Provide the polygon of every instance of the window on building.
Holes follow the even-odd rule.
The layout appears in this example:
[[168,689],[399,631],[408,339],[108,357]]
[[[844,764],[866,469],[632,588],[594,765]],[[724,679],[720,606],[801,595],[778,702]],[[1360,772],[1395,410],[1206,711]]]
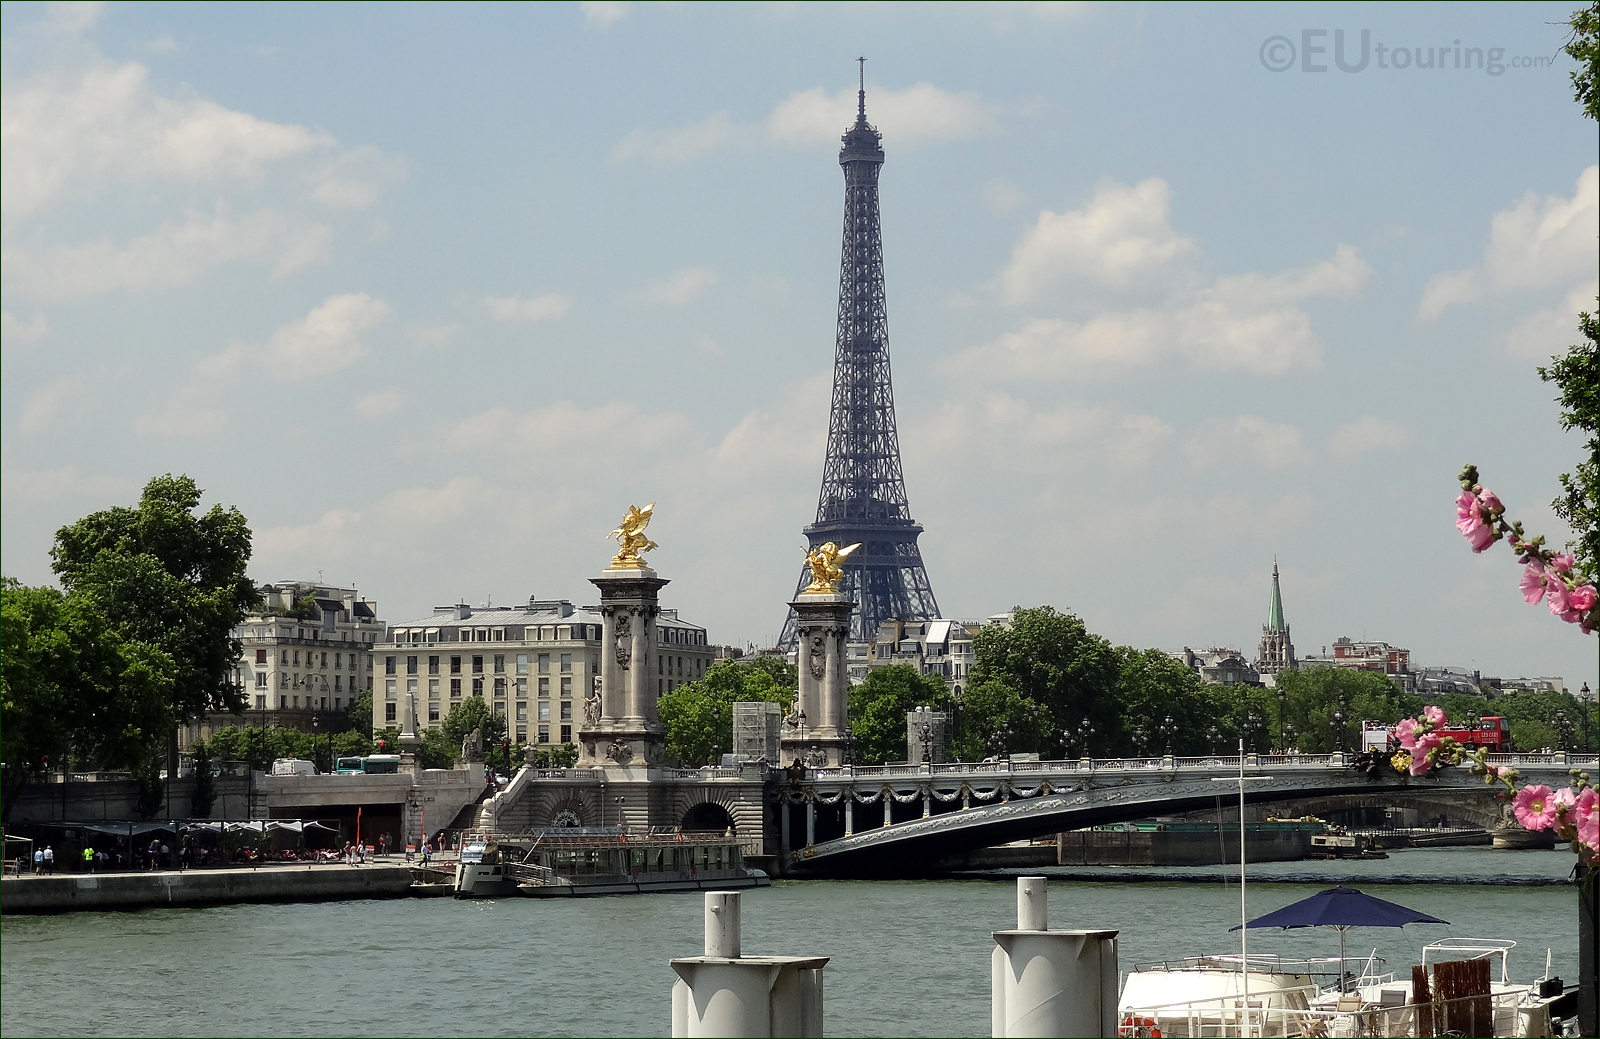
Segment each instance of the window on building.
[[496,674],[504,673],[505,669],[505,656],[502,654],[496,654],[493,658],[493,669]]
[[542,724],[538,726],[537,742],[541,744],[548,744],[550,741],[550,729],[548,724]]
[[537,687],[538,697],[542,699],[547,699],[550,694],[550,686],[548,677],[539,677]]
[[264,648],[258,648],[255,653],[255,664],[262,667],[268,663],[268,650]]
[[482,698],[484,690],[484,679],[480,677],[474,677],[472,680],[472,695],[476,697]]
[[484,669],[484,658],[480,655],[474,655],[472,658],[472,670],[474,674],[481,674]]
[[462,658],[459,656],[452,656],[450,659],[450,673],[454,675],[462,672]]
[[280,680],[279,684],[280,688],[288,688],[291,684],[291,675],[287,672],[280,672]]
[[560,705],[560,719],[564,721],[570,721],[573,717],[573,704],[569,701],[562,701]]
[[266,709],[267,701],[267,695],[255,695],[255,709],[259,711]]
[[328,665],[328,656],[327,652],[323,651],[320,654],[320,666],[324,669],[326,669]]
[[437,655],[430,655],[428,658],[428,674],[432,675],[436,675],[440,674],[440,657]]
[[537,716],[541,721],[548,721],[551,717],[550,703],[547,701],[542,701],[538,703]]
[[560,730],[561,742],[565,744],[572,742],[572,729],[571,725],[562,725]]
[[440,699],[440,683],[438,679],[430,679],[428,685],[428,699],[431,701]]
[[526,702],[519,701],[516,705],[516,716],[515,720],[518,722],[527,722],[527,706]]
[[337,674],[334,676],[333,689],[342,691],[342,675]]
[[419,688],[417,679],[408,679],[407,684],[407,692],[414,698],[417,693]]
[[280,695],[279,700],[279,709],[286,709],[288,698],[284,695]]
[[407,657],[407,675],[418,675],[419,660],[418,656],[412,655]]
[[517,698],[525,699],[527,695],[527,689],[528,687],[526,678],[517,678],[515,687]]
[[450,698],[453,700],[460,700],[462,692],[461,680],[453,677],[450,681]]
[[397,674],[397,657],[390,655],[385,657],[385,674],[389,675],[393,675]]
[[385,696],[386,700],[393,701],[397,699],[397,680],[390,679],[385,681]]
[[529,659],[527,654],[517,654],[515,666],[516,674],[521,675],[526,674],[528,670]]
[[430,724],[437,724],[440,720],[440,705],[436,702],[430,702],[428,705],[428,720]]
[[495,701],[493,707],[494,712],[502,717],[504,717],[506,713],[506,701]]
[[[298,709],[300,705],[299,701],[300,697],[294,694],[291,698],[291,705],[293,709]],[[308,699],[308,706],[309,704],[309,697]]]
[[564,673],[570,673],[572,670],[572,665],[573,655],[570,653],[562,653],[560,656],[560,670]]
[[560,694],[563,699],[568,699],[572,696],[573,686],[571,677],[564,676],[560,680]]
[[539,674],[547,674],[550,670],[550,655],[546,653],[540,653],[537,659],[537,669]]
[[385,722],[392,723],[397,720],[397,705],[394,703],[385,703]]
[[342,708],[343,704],[341,697],[336,696],[334,699],[334,706],[336,710]]
[[256,672],[255,688],[262,689],[268,688],[268,674],[265,672]]
[[289,654],[287,650],[280,650],[280,664],[287,665],[289,662]]

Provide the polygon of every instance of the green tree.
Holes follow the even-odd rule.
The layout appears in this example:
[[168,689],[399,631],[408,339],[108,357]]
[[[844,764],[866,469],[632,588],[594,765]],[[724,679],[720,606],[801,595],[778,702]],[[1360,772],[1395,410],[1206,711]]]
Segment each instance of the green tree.
[[1082,620],[1070,613],[1062,613],[1049,606],[1014,609],[1011,624],[985,626],[974,638],[975,662],[967,683],[973,688],[995,680],[1050,713],[1045,730],[1058,730],[1087,717],[1102,733],[1114,733],[1120,728],[1121,718],[1115,695],[1120,676],[1118,654],[1107,640],[1087,630]]
[[38,771],[71,762],[77,765],[132,769],[142,763],[149,749],[172,730],[172,680],[170,660],[160,649],[142,641],[126,639],[110,628],[92,601],[50,588],[29,588],[9,579],[0,591],[0,685],[4,688],[0,711],[0,742],[4,755],[5,812],[9,813],[15,792]]
[[[976,762],[987,756],[1017,752],[1043,752],[1052,729],[1052,716],[1048,709],[1020,693],[1003,679],[992,679],[970,685],[955,712],[955,730],[951,751],[956,759]],[[904,719],[902,715],[902,743],[904,739]]]
[[927,706],[936,711],[951,711],[954,705],[952,697],[942,678],[925,676],[911,665],[897,664],[871,669],[865,681],[850,689],[848,706],[849,722],[854,743],[854,758],[857,763],[870,765],[907,760],[907,713],[920,706]]
[[216,799],[215,785],[211,774],[212,756],[205,742],[196,743],[192,753],[193,785],[191,800],[190,818],[210,818]]
[[351,699],[345,713],[344,728],[363,734],[370,739],[373,731],[373,695],[370,687]]
[[1417,714],[1422,705],[1420,698],[1405,692],[1389,677],[1377,672],[1327,666],[1318,666],[1279,673],[1276,687],[1284,693],[1284,724],[1293,725],[1299,749],[1313,753],[1331,751],[1339,741],[1339,727],[1335,723],[1335,713],[1343,712],[1343,742],[1346,749],[1359,746],[1361,723],[1367,720],[1389,723]]
[[701,679],[683,684],[658,698],[658,715],[666,730],[665,753],[669,761],[688,767],[709,763],[716,752],[731,751],[733,705],[737,702],[773,702],[786,706],[792,702],[797,690],[797,669],[780,658],[758,657],[748,660],[715,662]]
[[1169,741],[1175,754],[1199,754],[1207,745],[1206,733],[1215,716],[1213,703],[1202,694],[1202,685],[1196,672],[1159,649],[1136,650],[1130,647],[1116,647],[1119,664],[1118,699],[1122,710],[1119,724],[1112,734],[1116,746],[1131,749],[1134,744],[1133,733],[1142,732],[1146,749],[1151,752],[1164,752]]
[[1583,436],[1583,453],[1571,472],[1558,475],[1562,491],[1552,502],[1552,508],[1571,528],[1574,536],[1567,546],[1575,559],[1575,569],[1589,580],[1600,578],[1600,461],[1596,461],[1600,448],[1600,341],[1600,321],[1596,314],[1585,312],[1579,315],[1580,342],[1571,345],[1565,355],[1553,357],[1551,364],[1537,368],[1541,379],[1558,387],[1559,421],[1562,429],[1579,431]]
[[244,518],[236,509],[217,506],[197,516],[202,494],[192,478],[167,474],[147,482],[138,506],[105,509],[59,529],[52,552],[53,567],[69,597],[82,597],[95,605],[112,630],[126,642],[141,642],[164,652],[169,660],[172,714],[179,721],[194,720],[209,712],[234,712],[244,708],[244,696],[232,675],[241,647],[231,633],[259,598],[245,571],[251,552],[251,534]]

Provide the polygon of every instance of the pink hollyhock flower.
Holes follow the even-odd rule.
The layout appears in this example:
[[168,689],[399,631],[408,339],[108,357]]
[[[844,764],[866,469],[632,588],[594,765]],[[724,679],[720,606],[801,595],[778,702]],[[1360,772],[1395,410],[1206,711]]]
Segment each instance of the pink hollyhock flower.
[[1437,733],[1429,732],[1416,737],[1410,769],[1411,775],[1421,775],[1435,767],[1437,754],[1442,739]]
[[1554,578],[1548,582],[1548,605],[1552,614],[1558,616],[1565,614],[1570,608],[1568,603],[1569,591],[1563,581],[1558,578]]
[[1600,597],[1595,586],[1591,584],[1584,584],[1567,592],[1567,602],[1569,610],[1586,613],[1593,609]]
[[1568,554],[1566,555],[1557,555],[1552,557],[1551,562],[1552,567],[1556,570],[1563,573],[1569,572],[1576,561],[1572,555]]
[[1541,563],[1536,560],[1528,563],[1525,568],[1520,587],[1526,603],[1530,605],[1537,604],[1544,596],[1546,579],[1544,569]]
[[1518,822],[1525,830],[1536,831],[1549,829],[1556,823],[1557,811],[1550,788],[1543,785],[1530,785],[1518,792],[1514,800],[1513,811]]
[[1460,532],[1469,542],[1474,552],[1483,552],[1495,539],[1495,529],[1483,520],[1481,512],[1479,499],[1469,492],[1465,492],[1457,499],[1458,511],[1458,519],[1456,524]]
[[1442,726],[1446,723],[1447,719],[1445,712],[1440,708],[1434,705],[1426,705],[1423,710],[1423,716],[1429,725],[1437,728]]
[[1394,729],[1394,735],[1402,748],[1408,751],[1414,751],[1416,746],[1416,736],[1415,731],[1419,725],[1415,718],[1408,718],[1399,722]]
[[1558,816],[1565,816],[1571,811],[1575,804],[1576,794],[1570,786],[1554,791],[1551,798]]
[[1505,511],[1502,503],[1494,493],[1486,489],[1480,489],[1478,496],[1480,502],[1484,509],[1496,513]]
[[1572,816],[1581,827],[1585,820],[1600,817],[1600,811],[1597,811],[1597,804],[1600,804],[1600,797],[1597,793],[1595,788],[1591,786],[1584,789],[1575,799],[1570,811]]

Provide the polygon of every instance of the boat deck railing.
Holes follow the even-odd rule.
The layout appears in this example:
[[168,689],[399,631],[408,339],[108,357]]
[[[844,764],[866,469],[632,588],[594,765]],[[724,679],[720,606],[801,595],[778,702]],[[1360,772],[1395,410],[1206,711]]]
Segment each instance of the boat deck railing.
[[[1150,1034],[1152,1027],[1164,1036],[1271,1037],[1308,1037],[1312,1039],[1340,1039],[1344,1037],[1405,1037],[1440,1034],[1515,1035],[1522,993],[1516,990],[1411,1004],[1409,986],[1383,990],[1378,1000],[1368,1000],[1354,993],[1340,997],[1332,1007],[1311,1005],[1319,996],[1315,986],[1297,986],[1251,995],[1247,1002],[1237,993],[1119,1009],[1122,1036]],[[1472,1022],[1474,1031],[1459,1031],[1462,1022]]]

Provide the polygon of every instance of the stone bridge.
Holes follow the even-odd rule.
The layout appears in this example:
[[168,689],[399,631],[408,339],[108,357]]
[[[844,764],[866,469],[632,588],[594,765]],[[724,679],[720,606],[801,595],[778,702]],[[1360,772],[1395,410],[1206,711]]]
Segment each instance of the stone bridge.
[[[783,873],[822,876],[905,876],[932,871],[940,859],[969,850],[1101,824],[1202,809],[1238,803],[1238,757],[1181,758],[830,768],[785,774],[778,792]],[[1463,768],[1448,768],[1417,779],[1393,774],[1373,778],[1349,766],[1349,755],[1246,755],[1244,766],[1247,805],[1348,795],[1377,796],[1402,792],[1492,802],[1494,789]],[[1563,785],[1573,767],[1595,770],[1595,755],[1495,755],[1494,763],[1518,767],[1526,781]]]

